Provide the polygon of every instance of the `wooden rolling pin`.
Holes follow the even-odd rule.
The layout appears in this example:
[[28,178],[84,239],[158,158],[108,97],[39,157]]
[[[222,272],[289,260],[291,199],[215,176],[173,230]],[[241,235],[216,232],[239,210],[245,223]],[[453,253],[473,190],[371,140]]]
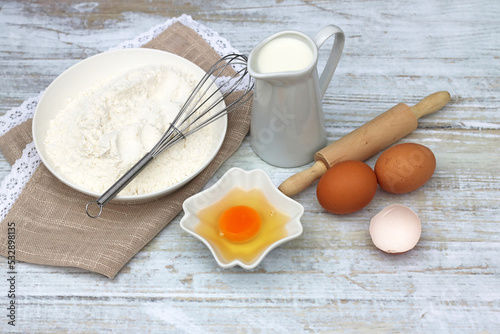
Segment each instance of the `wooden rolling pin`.
[[287,196],[292,196],[300,192],[308,187],[325,173],[327,169],[339,162],[347,160],[355,160],[364,161],[407,135],[417,128],[419,118],[437,111],[446,105],[450,99],[450,94],[445,91],[441,91],[428,96],[412,107],[410,107],[402,102],[355,130],[317,152],[314,157],[315,163],[308,169],[298,173],[285,180],[278,188]]

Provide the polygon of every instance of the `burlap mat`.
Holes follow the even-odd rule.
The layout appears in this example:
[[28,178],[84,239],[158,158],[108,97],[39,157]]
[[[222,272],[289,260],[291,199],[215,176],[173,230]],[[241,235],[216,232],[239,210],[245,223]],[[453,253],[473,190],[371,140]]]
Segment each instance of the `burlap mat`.
[[[172,194],[155,202],[137,205],[108,204],[102,216],[98,219],[91,219],[86,216],[85,205],[91,198],[73,190],[60,182],[41,163],[1,224],[0,235],[0,254],[7,257],[7,224],[14,221],[16,229],[16,260],[40,264],[83,268],[113,278],[127,262],[166,226],[182,209],[182,202],[190,196],[199,192],[216,171],[238,148],[248,131],[250,122],[251,102],[247,103],[228,115],[228,129],[222,148],[209,166],[183,188]],[[221,57],[196,32],[180,23],[175,23],[143,47],[163,50],[180,55],[206,70]],[[0,138],[0,149],[11,164],[20,157],[25,146],[32,141],[31,128],[31,121],[27,121],[9,131]]]

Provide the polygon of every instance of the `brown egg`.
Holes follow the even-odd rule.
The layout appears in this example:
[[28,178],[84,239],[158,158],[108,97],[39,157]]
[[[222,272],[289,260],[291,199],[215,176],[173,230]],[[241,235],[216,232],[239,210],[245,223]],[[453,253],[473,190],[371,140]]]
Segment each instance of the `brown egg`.
[[432,151],[423,145],[411,143],[406,143],[393,146],[383,152],[376,162],[374,170],[376,174],[378,182],[381,188],[391,193],[398,194],[407,193],[416,190],[427,182],[433,174],[436,166],[436,160]]
[[360,161],[353,161],[352,160],[338,163],[329,168],[319,181],[317,188],[317,197],[320,204],[327,211],[337,214],[348,214],[359,210],[366,206],[374,197],[377,189],[377,180],[374,171],[366,164]]

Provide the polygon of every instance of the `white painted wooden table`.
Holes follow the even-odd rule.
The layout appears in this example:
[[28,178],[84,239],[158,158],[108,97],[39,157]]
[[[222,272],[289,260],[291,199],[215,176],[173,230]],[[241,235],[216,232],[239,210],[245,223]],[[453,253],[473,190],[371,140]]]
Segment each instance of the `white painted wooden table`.
[[[303,236],[271,252],[256,270],[220,269],[204,245],[180,230],[178,216],[112,280],[78,269],[19,264],[17,278],[18,310],[16,328],[7,325],[7,261],[0,258],[0,332],[45,333],[87,332],[252,333],[349,332],[500,333],[500,117],[498,96],[500,92],[500,6],[496,0],[472,1],[301,1],[291,0],[263,1],[138,1],[98,0],[92,2],[44,0],[27,1],[1,0],[0,7],[0,114],[19,105],[27,98],[35,96],[65,69],[81,60],[134,37],[162,21],[185,13],[222,34],[234,47],[247,54],[261,39],[281,29],[297,29],[312,35],[325,24],[335,23],[346,32],[345,52],[323,102],[330,140],[335,140],[401,101],[412,105],[423,97],[438,90],[449,90],[453,101],[438,113],[421,120],[419,128],[402,141],[425,144],[435,153],[438,163],[434,177],[422,188],[407,195],[392,195],[379,190],[374,200],[362,211],[339,217],[323,211],[316,200],[314,186],[294,198],[305,206]],[[367,230],[371,217],[391,203],[400,203],[415,209],[423,224],[422,238],[414,251],[397,256],[380,253],[372,244]],[[247,141],[218,172],[212,183],[231,167],[263,168],[277,184],[300,169],[276,169],[257,159]],[[0,180],[11,168],[0,155]],[[373,168],[377,155],[366,162]]]

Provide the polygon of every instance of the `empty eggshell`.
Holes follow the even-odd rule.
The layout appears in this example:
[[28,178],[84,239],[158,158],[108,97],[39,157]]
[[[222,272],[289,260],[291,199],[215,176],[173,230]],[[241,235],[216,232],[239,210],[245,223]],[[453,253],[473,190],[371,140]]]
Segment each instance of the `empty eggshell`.
[[369,230],[372,240],[376,247],[387,253],[403,253],[413,249],[420,239],[421,233],[421,223],[416,213],[406,206],[399,204],[394,204],[385,208],[372,218]]

